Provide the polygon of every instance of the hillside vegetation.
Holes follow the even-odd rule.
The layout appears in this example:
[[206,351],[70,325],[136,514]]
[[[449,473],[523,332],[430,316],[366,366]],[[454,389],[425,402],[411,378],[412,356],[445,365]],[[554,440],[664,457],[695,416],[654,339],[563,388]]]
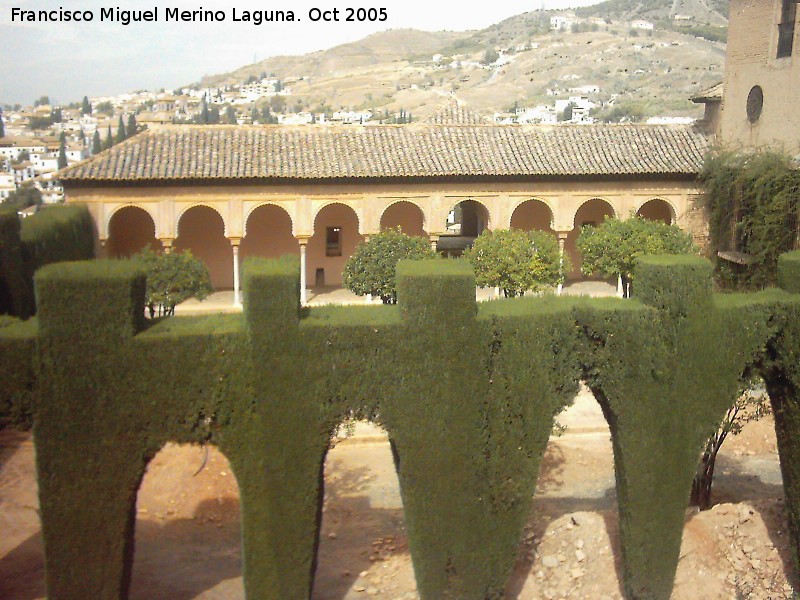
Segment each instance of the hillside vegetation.
[[[202,80],[201,86],[233,85],[264,73],[291,80],[287,106],[294,110],[328,111],[370,109],[384,113],[411,112],[416,120],[431,113],[449,99],[455,98],[488,117],[515,107],[532,107],[581,94],[598,104],[600,112],[610,110],[609,102],[642,119],[651,116],[701,116],[701,109],[687,98],[721,81],[724,61],[726,26],[727,0],[612,0],[574,11],[582,22],[569,30],[550,31],[550,13],[539,11],[525,12],[479,31],[459,32],[426,32],[414,30],[392,30],[372,35],[362,40],[306,55],[276,57]],[[629,21],[641,18],[656,23],[653,31],[632,29]],[[605,19],[606,23],[590,22],[590,17]],[[688,19],[675,21],[675,15],[682,15]],[[600,88],[587,93],[586,86]]]

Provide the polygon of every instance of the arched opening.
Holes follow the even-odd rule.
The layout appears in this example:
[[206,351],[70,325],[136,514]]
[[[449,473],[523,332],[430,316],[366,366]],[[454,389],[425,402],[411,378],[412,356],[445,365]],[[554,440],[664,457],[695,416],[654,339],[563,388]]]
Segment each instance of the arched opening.
[[146,247],[159,251],[163,250],[162,244],[156,237],[156,230],[154,222],[150,214],[145,210],[136,206],[126,206],[116,211],[110,218],[108,226],[108,236],[105,246],[107,254],[110,258],[116,258],[129,257]]
[[466,248],[470,246],[479,235],[486,229],[490,228],[489,213],[485,206],[474,200],[465,200],[455,205],[448,214],[445,225],[447,233],[439,238],[437,248],[440,252],[448,256],[460,256]]
[[307,244],[307,264],[306,273],[309,286],[340,286],[342,281],[342,273],[345,262],[352,254],[357,245],[365,239],[359,232],[359,220],[353,209],[345,205],[336,203],[327,205],[317,213],[314,223],[314,233]]
[[661,199],[652,199],[642,205],[637,212],[637,215],[648,220],[659,221],[669,225],[675,223],[675,217],[671,205],[667,202]]
[[198,257],[205,263],[209,270],[212,286],[216,289],[233,289],[233,255],[231,243],[225,236],[225,226],[222,218],[214,209],[200,204],[187,210],[180,218],[178,224],[178,236],[174,243],[174,249],[181,251],[190,250],[194,256]]
[[424,216],[422,210],[416,205],[407,201],[402,201],[393,204],[387,208],[381,216],[380,225],[381,231],[393,228],[400,228],[403,233],[412,236],[418,236],[427,237],[428,233],[424,229]]
[[[617,527],[617,499],[613,449],[609,426],[598,401],[585,385],[581,386],[573,404],[556,416],[556,425],[543,454],[532,506],[518,552],[517,562],[510,576],[507,592],[509,598],[541,598],[544,573],[557,578],[556,567],[568,575],[552,586],[557,589],[576,589],[578,596],[590,598],[621,597],[618,566],[619,550]],[[581,577],[571,577],[570,572],[582,571]]]
[[325,494],[313,598],[317,600],[339,600],[349,595],[348,591],[361,587],[368,597],[395,598],[416,597],[416,582],[409,554],[407,534],[398,478],[387,434],[380,426],[366,421],[354,421],[340,428],[325,461]]
[[209,592],[215,597],[243,598],[239,489],[227,458],[213,446],[202,447],[169,443],[150,462],[138,492],[135,536],[136,544],[130,593],[131,599],[160,598],[194,598]]
[[254,256],[269,258],[276,258],[287,254],[299,255],[299,243],[292,233],[292,222],[288,213],[281,207],[274,205],[262,205],[252,211],[248,217],[245,230],[246,234],[240,245],[240,256],[242,260],[247,257]]
[[616,216],[614,209],[608,202],[599,198],[594,198],[587,201],[580,206],[575,216],[573,226],[573,230],[569,232],[565,244],[565,250],[569,255],[572,267],[572,269],[568,275],[569,279],[581,279],[581,259],[576,247],[576,241],[580,232],[583,227],[600,225],[606,218]]
[[520,229],[524,231],[539,230],[554,233],[552,226],[553,215],[548,205],[541,201],[537,200],[529,200],[520,204],[514,211],[511,218],[510,225],[511,229]]

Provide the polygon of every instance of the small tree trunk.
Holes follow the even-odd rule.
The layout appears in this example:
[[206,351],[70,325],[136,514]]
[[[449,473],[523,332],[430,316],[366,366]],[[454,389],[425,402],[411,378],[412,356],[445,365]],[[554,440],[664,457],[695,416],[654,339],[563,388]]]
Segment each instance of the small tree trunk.
[[690,505],[699,507],[700,510],[708,510],[711,506],[711,491],[713,480],[716,459],[720,445],[716,444],[710,442],[703,455],[693,480],[690,498]]

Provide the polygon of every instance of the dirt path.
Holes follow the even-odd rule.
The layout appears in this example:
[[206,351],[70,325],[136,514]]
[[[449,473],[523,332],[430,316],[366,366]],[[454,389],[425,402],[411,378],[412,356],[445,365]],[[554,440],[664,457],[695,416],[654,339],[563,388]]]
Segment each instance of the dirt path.
[[[608,433],[594,404],[583,400],[560,420],[568,425],[568,434],[550,441],[530,518],[508,591],[508,597],[523,600],[546,598],[619,598],[617,523],[612,454]],[[139,495],[132,597],[136,600],[242,599],[238,490],[225,457],[211,449],[206,467],[194,477],[204,455],[199,447],[167,446],[151,464]],[[742,435],[727,441],[720,457],[713,499],[726,503],[700,514],[688,512],[674,599],[791,598],[786,576],[788,557],[780,475],[771,420],[749,424]],[[396,475],[387,442],[371,437],[358,437],[336,444],[326,462],[326,499],[314,600],[354,600],[371,597],[396,600],[417,598]],[[45,597],[43,557],[38,521],[33,446],[29,435],[3,431],[0,438],[0,598],[25,600]]]

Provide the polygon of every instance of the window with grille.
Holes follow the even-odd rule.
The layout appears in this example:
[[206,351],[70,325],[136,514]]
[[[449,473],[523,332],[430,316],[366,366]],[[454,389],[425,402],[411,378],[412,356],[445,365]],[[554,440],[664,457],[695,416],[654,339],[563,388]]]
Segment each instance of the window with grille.
[[797,0],[782,0],[782,7],[780,24],[778,26],[778,37],[777,58],[788,57],[792,55],[794,34],[795,34],[795,25],[797,4]]

